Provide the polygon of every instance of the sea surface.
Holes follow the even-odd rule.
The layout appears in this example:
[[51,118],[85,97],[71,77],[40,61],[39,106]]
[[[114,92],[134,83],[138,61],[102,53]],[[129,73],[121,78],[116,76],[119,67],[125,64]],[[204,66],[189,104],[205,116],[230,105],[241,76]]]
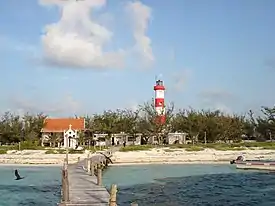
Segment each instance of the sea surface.
[[[140,206],[148,206],[152,205],[163,206],[178,206],[182,205],[191,206],[242,206],[275,206],[275,173],[252,171],[236,170],[233,165],[163,165],[113,166],[104,171],[103,182],[109,189],[111,184],[117,184],[118,188],[118,206],[130,206],[130,202],[136,202]],[[53,206],[60,201],[61,167],[51,167],[4,166],[0,166],[0,206]],[[27,178],[19,181],[14,181],[14,169],[19,169],[19,173]]]
[[118,184],[118,206],[129,206],[131,202],[136,202],[140,206],[149,206],[153,205],[162,206],[248,206],[275,206],[275,173],[254,171],[237,170],[233,165],[220,165],[155,165],[110,167],[104,174],[104,182],[108,188],[112,184]]
[[[36,167],[18,166],[4,166],[0,165],[0,206],[51,206],[56,205],[60,200],[61,168],[52,166],[46,167],[42,167],[34,166]],[[21,180],[15,181],[14,171],[17,168],[22,177],[25,176],[25,178]]]

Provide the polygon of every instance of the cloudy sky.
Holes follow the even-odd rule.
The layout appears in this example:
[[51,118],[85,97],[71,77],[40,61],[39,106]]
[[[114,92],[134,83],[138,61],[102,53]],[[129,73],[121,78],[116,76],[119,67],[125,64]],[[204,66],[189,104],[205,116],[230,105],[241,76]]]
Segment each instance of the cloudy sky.
[[140,1],[120,0],[19,0],[0,1],[0,60],[1,76],[0,87],[1,93],[0,112],[10,110],[16,112],[44,112],[52,116],[64,116],[100,112],[104,110],[129,107],[133,108],[153,97],[153,87],[156,76],[163,79],[166,87],[166,102],[174,102],[177,109],[186,107],[219,109],[230,112],[244,112],[250,109],[256,109],[263,105],[272,106],[275,101],[274,91],[275,87],[275,0],[210,0],[171,0],[167,1],[147,0]]

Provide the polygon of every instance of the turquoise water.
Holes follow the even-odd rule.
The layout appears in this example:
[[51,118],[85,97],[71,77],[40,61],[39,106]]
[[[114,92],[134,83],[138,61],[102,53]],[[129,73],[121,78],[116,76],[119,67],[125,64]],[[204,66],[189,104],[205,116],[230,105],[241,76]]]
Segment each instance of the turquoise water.
[[183,205],[192,206],[253,206],[275,206],[275,173],[252,171],[236,170],[233,165],[145,165],[143,166],[133,166],[111,167],[104,173],[104,183],[108,188],[112,183],[117,184],[119,189],[118,194],[118,205],[123,206],[129,206],[131,202],[136,202],[140,205],[174,206],[179,206]]
[[[0,166],[0,206],[47,206],[56,205],[60,200],[60,188],[61,182],[60,180],[61,176],[60,167],[27,167],[23,166],[19,167],[9,166]],[[18,169],[21,176],[25,176],[25,178],[21,180],[17,181],[14,180],[14,169]]]
[[[114,166],[107,169],[104,173],[103,182],[109,188],[113,183],[118,185],[118,206],[129,206],[131,202],[135,201],[142,206],[149,206],[153,205],[162,206],[178,206],[182,205],[191,206],[251,206],[255,205],[260,206],[275,206],[275,173],[262,172],[252,171],[236,170],[233,165],[142,165],[138,166]],[[60,201],[60,183],[61,172],[59,167],[20,167],[0,166],[0,206],[53,206]],[[19,173],[27,178],[19,181],[14,181],[14,169],[19,169]]]

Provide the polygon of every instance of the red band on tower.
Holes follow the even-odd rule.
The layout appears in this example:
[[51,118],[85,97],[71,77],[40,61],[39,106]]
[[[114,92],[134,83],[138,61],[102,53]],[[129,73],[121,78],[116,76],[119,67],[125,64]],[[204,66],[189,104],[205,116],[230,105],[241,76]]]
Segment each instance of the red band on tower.
[[156,121],[162,124],[164,124],[166,119],[165,114],[165,103],[164,98],[165,88],[162,80],[157,80],[156,83],[155,87],[154,85],[155,95],[155,108],[158,115],[158,117]]

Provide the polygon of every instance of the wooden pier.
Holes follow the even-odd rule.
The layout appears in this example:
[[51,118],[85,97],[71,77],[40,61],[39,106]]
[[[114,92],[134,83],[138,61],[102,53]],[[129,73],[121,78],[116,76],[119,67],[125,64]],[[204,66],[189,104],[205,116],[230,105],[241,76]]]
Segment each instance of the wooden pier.
[[108,166],[110,155],[108,151],[106,154],[97,154],[90,157],[89,154],[86,159],[79,162],[75,164],[67,165],[65,160],[62,172],[62,199],[60,204],[59,202],[59,206],[116,206],[116,185],[112,185],[111,192],[111,197],[107,190],[102,184],[102,170]]

